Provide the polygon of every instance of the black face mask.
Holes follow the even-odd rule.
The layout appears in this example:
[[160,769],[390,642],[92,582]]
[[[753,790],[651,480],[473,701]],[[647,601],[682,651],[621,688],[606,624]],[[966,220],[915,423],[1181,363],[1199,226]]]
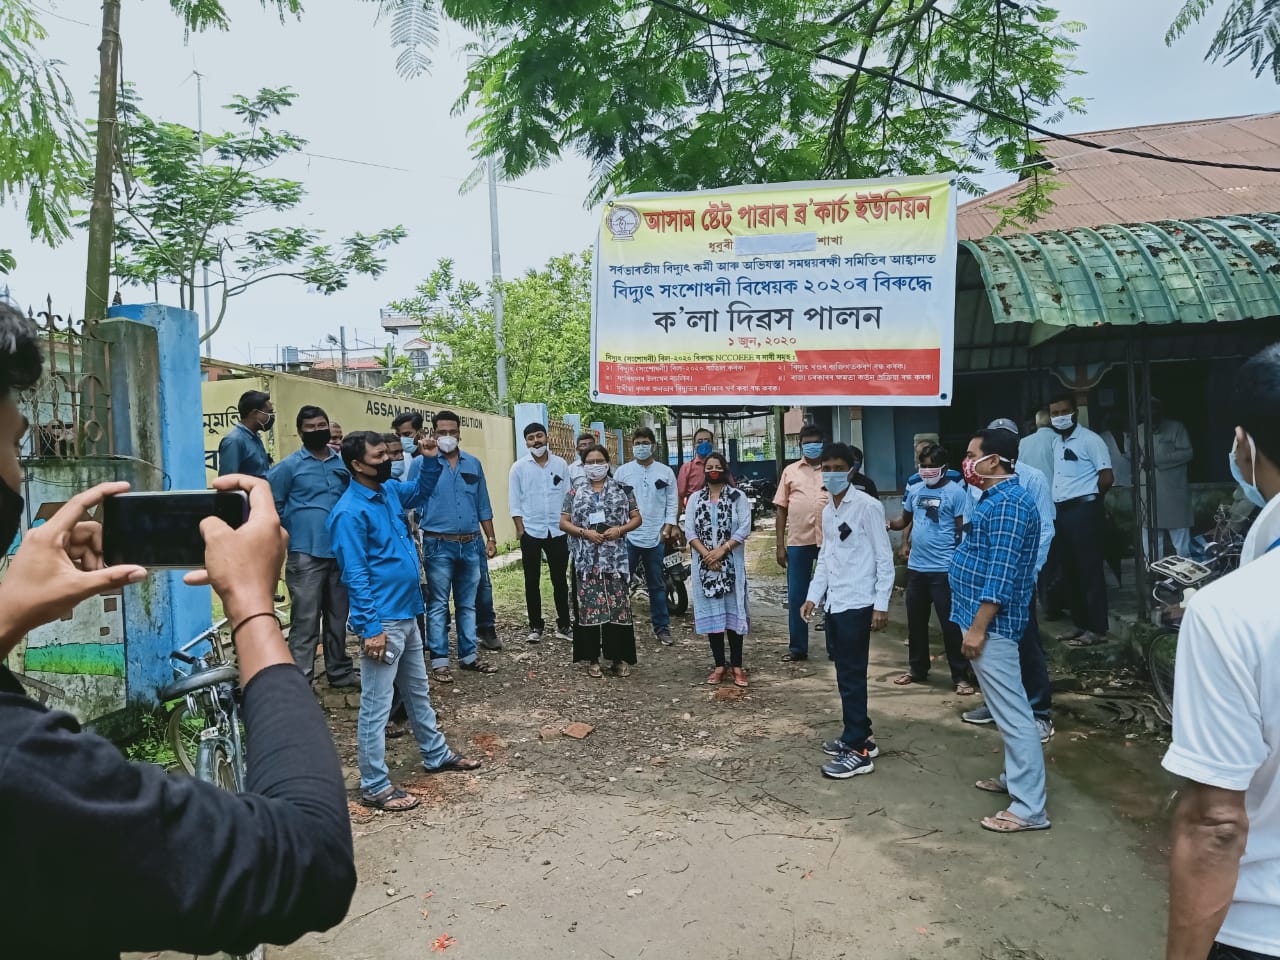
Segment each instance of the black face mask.
[[11,489],[6,482],[0,481],[0,542],[5,552],[12,546],[20,531],[22,518],[24,510],[24,500],[22,496]]
[[319,451],[325,448],[331,442],[331,435],[328,427],[310,431],[306,431],[301,434],[302,443],[305,448],[312,451]]
[[391,478],[392,468],[392,462],[388,460],[376,465],[377,472],[374,478],[378,484],[385,484]]

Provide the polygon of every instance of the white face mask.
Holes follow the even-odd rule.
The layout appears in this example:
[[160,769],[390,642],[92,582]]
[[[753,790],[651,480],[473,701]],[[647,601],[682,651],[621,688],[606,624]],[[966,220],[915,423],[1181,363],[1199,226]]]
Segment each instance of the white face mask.
[[1051,423],[1054,429],[1061,431],[1069,430],[1073,425],[1074,416],[1070,414],[1051,417]]
[[544,445],[541,445],[530,448],[531,454],[536,458],[543,458],[548,452],[548,446]]
[[459,446],[459,438],[451,436],[442,436],[437,438],[437,444],[440,451],[446,454],[449,454],[457,450]]
[[599,463],[585,464],[585,473],[588,478],[593,481],[598,481],[604,479],[608,473],[608,464]]

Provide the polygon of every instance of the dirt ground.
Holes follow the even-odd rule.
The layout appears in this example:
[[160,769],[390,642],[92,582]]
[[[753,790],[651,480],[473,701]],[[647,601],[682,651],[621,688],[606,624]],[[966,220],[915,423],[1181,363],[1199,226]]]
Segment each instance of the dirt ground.
[[[978,819],[999,809],[998,798],[973,790],[972,783],[1001,769],[1000,736],[957,721],[967,705],[935,673],[936,686],[900,689],[889,682],[905,665],[903,610],[896,600],[890,628],[873,641],[870,705],[881,754],[872,775],[841,782],[822,778],[820,740],[839,734],[839,703],[820,633],[813,634],[816,659],[794,666],[778,662],[787,645],[783,579],[772,558],[772,530],[761,530],[751,548],[752,632],[747,644],[750,690],[704,686],[710,655],[687,617],[675,619],[676,646],[664,649],[641,627],[640,662],[631,678],[593,680],[570,667],[567,642],[523,643],[523,609],[513,590],[498,591],[504,651],[491,655],[502,671],[432,690],[450,744],[487,761],[479,775],[423,776],[411,737],[391,742],[392,777],[425,800],[410,814],[375,814],[351,804],[360,882],[349,916],[338,928],[268,954],[286,960],[418,959],[437,951],[461,959],[682,957],[826,960],[843,957],[1009,960],[1152,957],[1161,950],[1165,897],[1163,847],[1170,783],[1158,772],[1159,744],[1073,723],[1069,702],[1060,701],[1057,736],[1048,746],[1051,832],[999,837],[979,829]],[[324,697],[356,799],[354,703],[329,693]],[[582,741],[558,733],[572,721],[595,726]],[[636,618],[647,628],[647,606],[640,600]]]

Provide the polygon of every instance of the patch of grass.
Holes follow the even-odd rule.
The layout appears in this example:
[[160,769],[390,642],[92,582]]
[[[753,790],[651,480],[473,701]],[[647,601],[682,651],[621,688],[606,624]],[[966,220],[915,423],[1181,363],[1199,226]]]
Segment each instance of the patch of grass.
[[141,719],[141,728],[139,733],[128,743],[123,746],[124,755],[131,761],[152,763],[168,769],[178,765],[177,757],[167,737],[167,716],[161,712],[145,714]]

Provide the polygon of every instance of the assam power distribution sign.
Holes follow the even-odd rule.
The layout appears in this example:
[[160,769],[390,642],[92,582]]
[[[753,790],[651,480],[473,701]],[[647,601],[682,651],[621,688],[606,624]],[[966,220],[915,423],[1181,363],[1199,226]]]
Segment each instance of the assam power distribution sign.
[[798,183],[736,187],[704,192],[648,194],[620,197],[603,208],[594,264],[592,388],[596,399],[615,403],[689,405],[764,404],[947,405],[951,398],[956,258],[955,187],[947,175],[886,180]]

